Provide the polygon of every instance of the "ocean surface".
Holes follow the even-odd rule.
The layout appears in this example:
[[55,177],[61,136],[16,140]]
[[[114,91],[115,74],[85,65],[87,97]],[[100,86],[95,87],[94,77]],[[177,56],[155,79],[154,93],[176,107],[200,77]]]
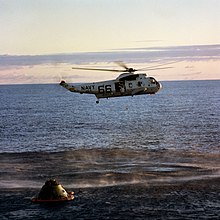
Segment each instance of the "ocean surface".
[[[164,88],[155,95],[147,95],[104,99],[100,99],[100,103],[96,105],[96,96],[72,93],[57,85],[0,85],[0,187],[1,191],[0,202],[0,213],[1,219],[53,219],[73,219],[74,216],[81,219],[94,219],[111,218],[111,203],[108,199],[108,190],[116,186],[118,195],[123,192],[123,198],[130,194],[123,191],[129,186],[134,188],[141,184],[147,187],[192,181],[207,180],[220,177],[220,80],[214,81],[182,81],[162,82]],[[76,198],[73,202],[59,209],[32,204],[30,200],[40,189],[48,178],[56,178],[65,188],[76,191]],[[130,204],[123,205],[118,197],[112,209],[113,214],[117,207],[125,211],[121,213],[115,211],[113,219],[127,219],[136,217],[145,219],[149,210],[145,206],[140,209],[140,205]],[[220,216],[220,205],[214,206],[214,211],[209,211],[210,203],[202,205],[207,208],[210,219]],[[90,205],[95,203],[95,193],[92,189],[100,190],[99,195],[103,195],[103,200],[99,197],[99,204],[105,204],[103,210]],[[219,205],[219,188],[211,195]],[[195,218],[208,214],[200,210],[200,215],[195,215]],[[187,212],[183,211],[179,218],[187,217]],[[144,192],[139,199],[146,200]],[[152,209],[158,207],[151,204]],[[152,218],[158,216],[153,214]],[[99,210],[98,215],[95,210]]]

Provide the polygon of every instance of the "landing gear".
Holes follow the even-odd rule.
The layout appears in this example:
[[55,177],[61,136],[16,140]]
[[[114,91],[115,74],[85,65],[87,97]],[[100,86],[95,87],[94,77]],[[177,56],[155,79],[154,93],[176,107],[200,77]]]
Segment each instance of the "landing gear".
[[99,100],[98,101],[97,99],[96,104],[99,104]]

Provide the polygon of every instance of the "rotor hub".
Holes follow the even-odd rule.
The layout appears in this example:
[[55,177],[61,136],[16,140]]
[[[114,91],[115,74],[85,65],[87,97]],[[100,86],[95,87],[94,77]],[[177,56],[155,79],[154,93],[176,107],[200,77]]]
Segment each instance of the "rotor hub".
[[127,72],[132,73],[136,71],[138,71],[132,68],[129,68],[128,67]]

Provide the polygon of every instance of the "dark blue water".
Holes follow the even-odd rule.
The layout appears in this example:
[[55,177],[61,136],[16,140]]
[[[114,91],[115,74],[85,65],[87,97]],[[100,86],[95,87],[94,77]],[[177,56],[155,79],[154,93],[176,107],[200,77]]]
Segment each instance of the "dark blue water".
[[220,139],[219,135],[220,131],[220,119],[219,115],[220,103],[220,81],[184,81],[180,82],[163,82],[164,89],[156,95],[148,96],[140,96],[108,99],[101,99],[101,103],[97,105],[95,102],[95,96],[91,95],[80,95],[66,91],[58,85],[22,85],[0,86],[0,152],[25,152],[48,151],[53,152],[85,148],[111,148],[154,149],[167,149],[204,151],[207,152],[219,152]]
[[[99,218],[107,218],[111,215],[103,211],[110,204],[108,192],[116,199],[111,209],[115,209],[115,218],[117,218],[116,210],[120,203],[120,210],[123,209],[130,213],[127,218],[139,217],[144,218],[149,212],[145,205],[141,210],[138,201],[147,201],[143,191],[134,204],[121,205],[121,201],[109,187],[119,187],[117,193],[122,193],[123,198],[130,195],[131,188],[125,193],[124,189],[129,186],[136,186],[141,183],[146,187],[170,184],[213,179],[220,177],[220,81],[193,81],[163,82],[163,89],[155,95],[149,95],[107,99],[101,99],[97,105],[95,96],[71,93],[58,85],[0,85],[0,188],[3,193],[0,198],[2,206],[0,210],[3,217],[7,219],[42,218],[42,213],[47,218],[52,218],[50,209],[32,204],[30,209],[30,199],[33,194],[38,192],[47,178],[55,178],[70,190],[81,189],[87,190],[94,188],[99,191],[98,195],[104,195],[99,200],[100,204],[105,204],[99,213]],[[69,205],[57,211],[55,217],[59,219],[72,219],[72,213],[78,213],[78,218],[97,219],[94,214],[95,206],[91,212],[90,206],[96,202],[89,198],[94,198],[94,191],[83,191],[82,197],[79,195],[73,206]],[[210,202],[200,204],[208,209],[194,215],[200,217],[212,213],[209,209]],[[175,201],[171,205],[176,209],[183,209],[183,215],[175,214],[176,218],[185,218],[188,212],[183,208],[178,208],[174,204],[181,205]],[[219,215],[219,206],[216,206],[211,218]],[[214,191],[210,200],[219,198],[219,187],[218,192]],[[148,202],[155,211],[160,204]],[[188,195],[191,200],[198,199],[197,195]],[[162,201],[162,207],[172,200]],[[182,190],[178,198],[182,201]],[[133,207],[136,211],[130,212]],[[176,195],[172,190],[171,195]],[[83,198],[83,203],[79,198]],[[164,216],[163,212],[159,213]]]

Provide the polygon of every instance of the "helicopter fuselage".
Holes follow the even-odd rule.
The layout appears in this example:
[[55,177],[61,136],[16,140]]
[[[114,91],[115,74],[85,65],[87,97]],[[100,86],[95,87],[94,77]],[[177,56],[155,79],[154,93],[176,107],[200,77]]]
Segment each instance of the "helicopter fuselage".
[[155,78],[146,76],[144,73],[140,74],[127,73],[123,73],[113,80],[102,81],[98,82],[86,83],[75,85],[69,85],[63,81],[59,84],[62,86],[69,90],[69,91],[84,94],[82,93],[90,94],[94,94],[97,98],[98,99],[103,98],[107,98],[123,96],[129,96],[147,94],[154,94],[160,90],[162,86]]

